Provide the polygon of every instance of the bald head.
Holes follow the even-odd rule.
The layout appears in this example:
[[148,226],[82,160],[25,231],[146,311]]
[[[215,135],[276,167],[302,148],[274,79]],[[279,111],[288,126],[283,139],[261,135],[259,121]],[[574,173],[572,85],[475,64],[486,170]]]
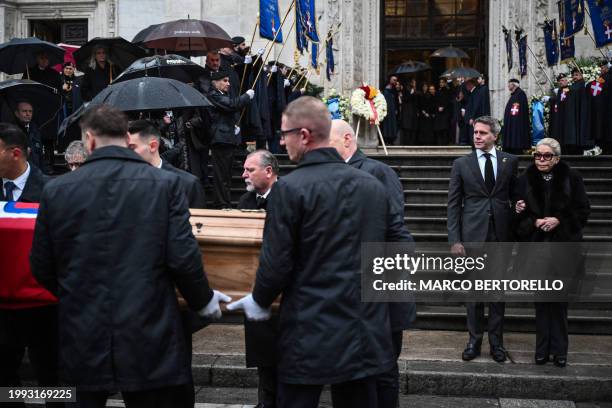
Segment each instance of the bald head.
[[353,129],[345,120],[337,119],[332,121],[330,136],[330,145],[335,148],[343,159],[346,160],[353,156],[357,148],[357,143]]
[[331,118],[328,110],[325,104],[321,101],[313,97],[307,96],[303,96],[290,103],[283,113],[281,123],[281,145],[286,147],[290,160],[295,162],[299,162],[305,153],[316,149],[329,147],[329,134],[331,126]]

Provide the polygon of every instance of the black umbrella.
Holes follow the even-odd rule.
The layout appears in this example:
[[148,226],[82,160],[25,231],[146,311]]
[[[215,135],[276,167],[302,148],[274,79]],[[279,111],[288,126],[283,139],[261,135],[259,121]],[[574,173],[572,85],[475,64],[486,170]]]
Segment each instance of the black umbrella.
[[394,72],[394,74],[406,74],[419,72],[431,69],[429,65],[423,62],[417,61],[408,61],[398,66]]
[[58,46],[49,42],[43,41],[31,36],[30,38],[14,38],[7,42],[0,44],[0,71],[11,75],[23,73],[27,71],[27,67],[34,67],[37,63],[36,56],[43,52],[47,54],[50,66],[63,63],[65,50]]
[[457,68],[452,68],[444,72],[441,76],[451,78],[476,78],[482,75],[478,71],[472,68],[466,67],[455,67]]
[[68,145],[72,141],[81,139],[81,130],[79,124],[81,118],[89,106],[92,106],[90,102],[82,105],[69,116],[64,119],[58,130],[58,151],[64,151]]
[[134,37],[132,41],[132,43],[138,45],[142,45],[144,38],[154,29],[160,25],[161,24],[153,24],[155,25],[151,25],[137,33]]
[[431,57],[448,58],[456,58],[465,59],[469,58],[469,55],[461,49],[451,46],[448,47],[442,48],[435,51],[431,54]]
[[190,86],[173,79],[153,77],[142,77],[112,84],[99,93],[91,102],[91,104],[110,104],[123,111],[149,111],[212,106],[208,99],[198,91]]
[[131,79],[147,76],[169,78],[181,81],[187,83],[194,83],[206,72],[203,67],[186,58],[173,54],[166,55],[158,55],[142,58],[136,61],[126,69],[115,79],[115,83]]
[[145,50],[138,46],[133,44],[121,37],[104,38],[100,37],[96,37],[88,42],[79,49],[73,53],[77,67],[81,71],[85,71],[89,65],[95,48],[102,45],[107,51],[107,58],[115,65],[120,67],[119,71],[128,66],[136,60],[145,56],[146,54]]
[[18,80],[14,79],[0,82],[0,100],[2,107],[2,121],[14,118],[13,113],[18,102],[28,101],[33,107],[33,115],[32,120],[41,127],[48,123],[52,122],[62,107],[61,97],[54,88],[48,86],[31,80]]
[[149,48],[162,49],[178,52],[188,51],[190,56],[205,55],[207,51],[232,46],[232,40],[228,33],[216,24],[207,21],[191,19],[181,19],[158,25],[142,37],[142,44]]

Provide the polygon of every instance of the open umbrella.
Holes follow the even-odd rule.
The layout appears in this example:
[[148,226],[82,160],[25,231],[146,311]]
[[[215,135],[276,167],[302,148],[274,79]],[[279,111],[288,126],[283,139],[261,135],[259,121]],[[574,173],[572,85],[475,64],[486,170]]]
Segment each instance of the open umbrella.
[[207,51],[232,46],[231,36],[218,25],[207,21],[191,19],[181,19],[160,24],[143,36],[142,41],[143,45],[149,48],[162,49],[178,52],[188,51],[190,55],[205,55]]
[[91,102],[91,104],[110,104],[123,111],[149,111],[212,106],[208,99],[198,91],[190,86],[173,79],[153,77],[142,77],[112,84],[99,93]]
[[149,26],[137,33],[134,37],[132,41],[132,43],[138,45],[142,45],[143,41],[144,38],[154,29],[160,25],[161,24],[155,24]]
[[[76,63],[74,58],[73,53],[81,47],[79,46],[69,44],[59,43],[58,46],[65,50],[64,59],[63,57],[63,62],[72,62],[76,67]],[[63,72],[63,64],[61,63],[54,66],[52,68],[61,73]]]
[[105,47],[107,51],[107,57],[113,64],[118,66],[122,69],[128,66],[136,60],[145,56],[146,54],[145,50],[138,46],[133,44],[121,37],[115,37],[107,38],[97,37],[89,41],[78,50],[73,53],[77,67],[81,71],[85,71],[89,65],[94,49],[99,46]]
[[166,55],[158,55],[142,58],[134,62],[127,68],[115,79],[115,83],[131,79],[147,76],[169,78],[181,81],[187,83],[195,83],[199,77],[205,74],[205,69],[201,66],[186,58],[173,54]]
[[81,130],[79,124],[80,119],[91,104],[87,103],[82,105],[70,115],[63,120],[58,130],[58,143],[57,147],[59,151],[65,151],[69,143],[73,141],[81,138]]
[[448,58],[456,58],[465,59],[470,58],[468,54],[462,50],[458,48],[456,48],[451,45],[451,46],[439,49],[435,51],[431,54],[431,57]]
[[457,68],[452,68],[444,72],[441,76],[451,78],[478,78],[481,74],[480,72],[472,68],[468,67],[455,67]]
[[7,42],[0,44],[0,71],[12,75],[26,72],[28,68],[37,64],[36,55],[42,52],[46,53],[49,59],[49,65],[51,66],[56,64],[63,63],[65,50],[53,44],[34,37],[29,38],[14,38]]
[[54,88],[48,86],[34,81],[25,79],[21,80],[12,79],[6,81],[0,82],[0,103],[2,106],[2,122],[14,118],[13,113],[18,102],[25,101],[29,102],[33,108],[33,121],[40,127],[52,122],[62,107],[61,101],[61,97]]
[[417,61],[407,61],[398,66],[393,73],[396,74],[406,74],[419,72],[431,69],[429,65],[423,62]]

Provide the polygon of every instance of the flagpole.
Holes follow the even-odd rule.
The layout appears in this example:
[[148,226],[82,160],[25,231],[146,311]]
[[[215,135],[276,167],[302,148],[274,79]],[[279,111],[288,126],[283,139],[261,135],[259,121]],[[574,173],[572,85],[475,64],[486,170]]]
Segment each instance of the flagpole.
[[[530,68],[529,69],[529,65],[527,62],[526,66],[528,73],[534,78],[536,83],[540,89],[543,95],[546,95],[547,93],[542,87],[540,83],[539,85],[538,79]],[[519,54],[520,56],[520,48],[518,42],[518,41],[513,42],[513,43],[516,47]],[[519,70],[520,68],[520,62],[519,64]]]
[[[256,23],[253,31],[252,36],[249,47],[249,52],[251,52],[255,37],[257,29],[260,23],[260,15],[261,14],[257,13]],[[246,77],[247,67],[248,64],[244,64],[243,73],[240,86],[240,90],[239,94],[242,94],[242,90],[245,78]]]
[[554,83],[551,79],[546,71],[536,56],[527,42],[527,48],[530,52],[533,58],[535,59],[539,66],[541,70],[544,74],[548,80],[550,84],[554,87]]
[[[286,39],[277,56],[275,61],[274,66],[278,67],[278,61],[283,52],[284,49],[288,41],[288,39]],[[288,31],[289,34],[293,28],[295,24],[295,20],[294,20]],[[270,75],[268,79],[267,84],[269,85],[271,81],[272,75]]]

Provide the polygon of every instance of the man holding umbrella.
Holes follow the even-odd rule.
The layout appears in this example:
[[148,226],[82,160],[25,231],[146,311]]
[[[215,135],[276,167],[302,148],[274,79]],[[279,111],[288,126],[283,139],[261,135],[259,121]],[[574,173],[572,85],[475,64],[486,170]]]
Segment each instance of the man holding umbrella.
[[59,91],[61,87],[61,79],[59,73],[50,67],[48,53],[43,51],[37,54],[36,57],[37,65],[30,67],[22,74],[22,79],[29,79],[49,86],[53,88],[57,91]]

